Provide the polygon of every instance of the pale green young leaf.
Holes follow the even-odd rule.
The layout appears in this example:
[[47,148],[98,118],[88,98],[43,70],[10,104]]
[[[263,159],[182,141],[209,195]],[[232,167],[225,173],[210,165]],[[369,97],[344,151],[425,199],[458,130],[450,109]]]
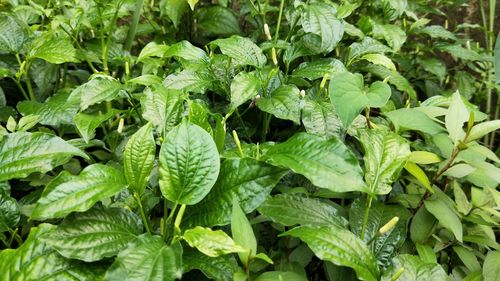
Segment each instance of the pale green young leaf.
[[248,252],[244,247],[237,244],[226,233],[221,230],[214,230],[207,228],[198,226],[191,229],[186,230],[182,236],[185,241],[192,247],[194,247],[204,254],[211,257],[216,257],[227,254],[231,253],[235,253]]
[[431,152],[425,151],[412,151],[410,155],[408,160],[416,164],[431,164],[441,162],[441,158],[437,155]]
[[160,189],[164,197],[174,202],[181,204],[193,205],[199,202],[209,193],[216,181],[219,174],[220,166],[219,154],[216,146],[211,136],[199,126],[190,123],[186,121],[182,123],[173,129],[167,134],[160,150],[159,163],[159,181]]
[[155,85],[144,90],[143,95],[140,99],[141,106],[143,110],[142,117],[152,123],[155,127],[157,132],[162,133],[171,129],[177,124],[183,111],[183,103],[185,96],[181,91],[166,88],[160,85]]
[[269,271],[263,273],[256,278],[255,281],[303,281],[307,281],[307,278],[306,278],[299,274],[294,272],[276,271]]
[[245,250],[244,252],[239,252],[238,255],[240,259],[243,264],[248,266],[248,262],[251,257],[257,255],[257,242],[251,225],[242,209],[240,207],[237,198],[233,198],[233,202],[231,222],[231,230],[234,241],[238,244],[242,246]]
[[412,175],[417,179],[419,183],[423,185],[428,191],[428,192],[433,193],[433,190],[429,180],[427,176],[423,170],[417,165],[413,162],[409,161],[405,164],[404,168]]
[[255,72],[246,73],[248,72],[239,72],[233,79],[231,83],[230,89],[231,93],[231,110],[234,110],[241,105],[246,102],[256,97],[261,87],[261,83],[257,76]]
[[468,137],[467,138],[467,142],[469,142],[480,138],[490,133],[491,132],[498,130],[500,127],[500,120],[494,120],[492,121],[487,121],[473,126]]
[[211,60],[206,53],[206,52],[199,48],[192,45],[189,41],[183,40],[168,47],[163,55],[166,57],[176,57],[181,58],[188,61],[198,63],[207,63]]
[[292,76],[309,79],[309,80],[313,80],[318,79],[323,77],[327,74],[333,76],[338,73],[346,72],[347,70],[342,62],[336,59],[330,58],[326,58],[324,59],[320,59],[309,62],[305,62],[301,63],[298,67],[293,70]]
[[464,104],[460,95],[458,92],[455,92],[452,97],[448,110],[445,117],[445,122],[446,128],[453,143],[457,145],[459,140],[463,138],[465,134],[463,130],[463,124],[468,121],[469,117],[469,111]]
[[415,245],[419,256],[422,261],[430,263],[437,263],[437,261],[436,254],[431,246],[423,244],[417,243]]
[[484,281],[494,281],[499,280],[500,276],[500,267],[498,266],[500,263],[500,251],[496,250],[498,251],[489,251],[484,262],[482,271],[483,273]]
[[374,64],[376,64],[384,66],[384,67],[393,71],[396,71],[396,67],[392,61],[392,60],[383,54],[366,54],[359,59],[362,60],[366,60]]

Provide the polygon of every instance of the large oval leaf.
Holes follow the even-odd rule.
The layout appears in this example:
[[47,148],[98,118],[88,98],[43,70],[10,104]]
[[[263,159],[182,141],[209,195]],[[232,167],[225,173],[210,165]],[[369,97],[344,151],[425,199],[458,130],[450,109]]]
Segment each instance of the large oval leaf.
[[219,173],[220,165],[219,154],[216,146],[211,136],[199,126],[187,122],[183,122],[166,135],[165,140],[161,147],[159,159],[159,183],[162,194],[169,200],[182,204],[192,205],[197,203],[203,199],[208,193],[216,182]]
[[107,198],[117,193],[127,186],[125,179],[122,172],[110,166],[99,164],[94,164],[85,168],[78,176],[74,176],[66,171],[62,172],[47,185],[36,205],[31,215],[32,219],[62,218],[72,212],[82,212],[88,210],[97,202]]
[[218,39],[210,43],[217,46],[218,46],[223,54],[228,56],[235,60],[238,65],[249,65],[253,66],[257,68],[262,68],[265,64],[267,60],[261,49],[253,42],[248,38],[237,36],[235,35],[225,39]]
[[274,221],[287,226],[292,226],[297,224],[302,225],[311,225],[318,226],[335,224],[347,226],[347,220],[341,216],[338,210],[334,207],[316,198],[308,198],[303,196],[297,195],[280,194],[266,200],[258,209],[260,213],[270,218]]
[[305,128],[308,133],[315,134],[324,137],[329,138],[333,136],[340,138],[343,134],[342,122],[335,112],[335,109],[331,103],[327,102],[305,99],[304,105],[301,113],[302,122]]
[[235,110],[239,106],[251,99],[256,97],[261,86],[261,83],[257,75],[253,72],[248,73],[246,72],[239,72],[233,79],[230,86],[231,94],[231,110]]
[[44,125],[57,126],[57,127],[63,124],[69,125],[73,124],[73,118],[77,113],[80,106],[76,103],[66,103],[70,93],[61,92],[50,97],[42,103],[34,101],[23,101],[17,104],[18,111],[24,116],[31,114],[40,116],[39,123]]
[[168,131],[178,123],[181,114],[183,110],[184,95],[180,91],[172,89],[167,89],[159,84],[145,90],[140,100],[141,106],[143,110],[142,116],[153,124],[158,132]]
[[170,246],[166,245],[161,236],[153,236],[145,233],[134,240],[120,253],[106,273],[105,280],[110,281],[150,281],[154,280],[161,281],[168,281],[177,279],[182,276],[182,247],[179,242],[175,242]]
[[332,51],[343,37],[344,31],[344,25],[336,17],[336,11],[334,7],[326,3],[319,3],[306,5],[302,13],[302,26],[305,32],[315,34],[321,37],[321,52],[327,53]]
[[257,105],[261,110],[271,114],[278,118],[292,121],[297,124],[300,124],[300,117],[301,101],[299,97],[299,90],[297,87],[289,85],[282,85],[267,96],[262,98],[258,100]]
[[73,90],[68,100],[70,103],[76,102],[80,104],[81,110],[84,110],[90,106],[105,101],[110,101],[116,98],[121,95],[124,90],[123,85],[119,81],[114,78],[110,76],[102,75],[98,75],[91,80]]
[[41,236],[54,229],[55,226],[48,224],[42,224],[32,228],[28,237],[20,247],[16,249],[8,249],[0,252],[0,280],[19,281],[58,280],[73,280],[77,281],[96,280],[100,280],[102,269],[98,266],[86,264],[65,259],[40,239]]
[[38,133],[18,132],[4,136],[0,143],[0,181],[3,181],[15,178],[23,178],[34,172],[44,173],[68,161],[74,156],[88,157],[82,151],[58,137],[44,133]]
[[393,280],[393,276],[402,268],[404,268],[404,270],[397,280],[406,281],[411,281],[415,280],[422,281],[428,281],[441,280],[445,281],[450,280],[446,273],[443,269],[439,264],[424,262],[420,258],[410,255],[405,254],[397,256],[393,260],[391,269],[384,272],[382,280],[385,281]]
[[224,281],[234,281],[233,276],[238,267],[236,260],[233,255],[227,255],[221,256],[214,258],[201,253],[195,249],[190,248],[186,248],[183,253],[183,266],[185,271],[189,271],[195,269],[202,271],[206,276],[215,280]]
[[292,236],[298,238],[303,241],[308,245],[318,258],[331,262],[335,264],[352,268],[356,273],[360,280],[374,281],[378,280],[379,272],[376,260],[371,252],[367,247],[366,244],[351,232],[337,225],[319,227],[305,226],[297,227],[280,235],[283,236]]
[[148,123],[136,132],[128,141],[126,145],[123,157],[125,176],[130,188],[140,194],[144,193],[149,175],[150,175],[154,165],[156,146],[153,134],[152,133],[152,124]]
[[285,142],[270,147],[263,158],[271,164],[289,168],[295,172],[303,175],[311,181],[316,186],[329,189],[335,192],[361,191],[365,189],[365,185],[362,179],[362,171],[355,156],[341,141],[336,138],[326,139],[313,135],[305,133],[298,133]]
[[93,208],[87,212],[70,214],[55,230],[42,237],[42,240],[55,249],[66,258],[77,259],[89,262],[101,260],[102,258],[115,256],[120,251],[132,240],[141,234],[143,227],[140,218],[132,212],[124,209],[116,208],[102,209],[104,208]]
[[233,198],[236,198],[244,212],[248,213],[256,209],[266,198],[277,183],[287,171],[250,158],[244,158],[242,159],[227,159],[222,163],[219,177],[212,191],[198,204],[192,208],[187,208],[185,216],[186,225],[202,225],[206,226],[223,225],[229,224],[231,221]]
[[30,29],[28,27],[15,17],[7,14],[3,12],[0,16],[0,51],[7,51],[11,53],[19,53],[25,45],[29,38],[29,33]]
[[14,198],[10,197],[8,193],[4,190],[0,190],[0,233],[6,231],[15,227],[19,221],[20,217],[20,211],[19,206],[17,202]]

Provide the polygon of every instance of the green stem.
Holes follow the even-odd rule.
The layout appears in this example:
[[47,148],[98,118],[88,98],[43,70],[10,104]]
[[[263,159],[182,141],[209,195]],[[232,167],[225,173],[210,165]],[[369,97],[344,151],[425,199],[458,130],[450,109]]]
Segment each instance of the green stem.
[[373,198],[373,196],[371,195],[367,195],[369,196],[368,201],[367,208],[366,206],[365,213],[363,219],[363,221],[361,233],[361,240],[365,241],[364,240],[366,231],[367,222],[368,224],[369,210],[370,210]]
[[142,11],[144,0],[137,0],[135,4],[135,8],[133,16],[131,25],[129,31],[127,35],[126,41],[124,46],[124,50],[129,51],[131,50],[132,44],[135,37],[135,36]]
[[151,233],[146,215],[145,214],[143,206],[141,200],[140,196],[136,191],[133,195],[139,207],[139,209],[143,222],[144,225],[148,234],[152,234]]
[[22,85],[18,79],[13,78],[11,79],[15,82],[17,86],[20,90],[22,94],[25,99],[26,100],[30,100],[29,96],[27,94]]
[[284,5],[285,0],[281,0],[280,3],[280,8],[277,23],[275,34],[274,41],[276,43],[278,41],[279,33],[281,22],[282,16]]
[[176,236],[180,236],[181,234],[180,224],[181,224],[184,213],[186,208],[186,204],[182,204],[177,214],[176,218],[174,222],[174,235]]

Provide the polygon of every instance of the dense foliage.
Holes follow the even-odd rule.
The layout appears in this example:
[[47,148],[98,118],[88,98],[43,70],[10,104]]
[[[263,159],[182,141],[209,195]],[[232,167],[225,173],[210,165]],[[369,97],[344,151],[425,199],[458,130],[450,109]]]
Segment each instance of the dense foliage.
[[[498,94],[500,79],[500,43],[495,44],[494,17],[495,1],[478,1],[483,20],[476,22],[450,22],[445,13],[466,6],[469,1],[379,0],[368,1],[290,0],[148,0],[9,0],[0,2],[0,266],[0,280],[284,280],[291,281],[314,280],[500,280],[500,247],[497,241],[500,219],[500,174],[496,130],[500,128]],[[479,44],[469,35],[485,34]]]

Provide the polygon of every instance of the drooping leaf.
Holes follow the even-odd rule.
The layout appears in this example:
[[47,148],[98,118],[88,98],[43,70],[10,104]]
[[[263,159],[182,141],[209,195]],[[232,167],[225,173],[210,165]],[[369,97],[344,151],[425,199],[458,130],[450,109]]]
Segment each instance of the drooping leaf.
[[212,45],[218,46],[223,54],[228,56],[232,58],[239,65],[248,65],[253,66],[257,68],[261,68],[266,64],[267,59],[260,48],[248,38],[237,36],[232,36],[225,39],[218,39],[209,43]]
[[356,272],[357,276],[360,280],[373,281],[378,280],[379,275],[379,271],[376,260],[372,253],[368,248],[363,241],[362,241],[351,232],[340,226],[334,225],[320,227],[304,226],[297,227],[282,234],[279,236],[292,236],[298,238],[307,244],[319,259],[331,262],[335,264],[352,268]]
[[417,211],[414,216],[415,217],[411,220],[410,229],[410,233],[412,241],[416,243],[425,243],[428,238],[433,234],[434,229],[437,224],[437,220],[432,214],[428,212],[424,206],[421,206]]
[[297,124],[300,124],[300,117],[301,101],[299,97],[299,90],[297,87],[289,85],[283,85],[276,89],[267,96],[263,97],[257,101],[257,105],[261,110],[271,114],[278,118],[292,121]]
[[183,106],[184,96],[180,91],[169,89],[159,85],[156,85],[145,90],[140,100],[143,110],[142,117],[153,124],[156,128],[158,132],[168,131],[177,124],[183,111]]
[[301,114],[302,122],[308,133],[315,134],[324,137],[329,138],[333,136],[338,138],[342,138],[343,134],[342,122],[339,117],[338,117],[332,104],[328,102],[317,101],[308,99],[305,99]]
[[483,59],[483,58],[480,54],[473,50],[465,48],[458,44],[455,44],[451,45],[445,45],[439,46],[440,50],[448,53],[454,57],[456,59],[460,59],[468,61],[479,61]]
[[363,55],[360,59],[362,60],[366,60],[374,64],[376,64],[384,66],[384,67],[393,71],[396,71],[396,67],[390,58],[382,54],[365,54],[367,55]]
[[164,197],[174,202],[181,204],[193,205],[199,202],[209,193],[216,181],[219,174],[220,165],[219,154],[216,146],[211,136],[199,126],[187,122],[183,122],[173,129],[166,135],[165,140],[161,147],[159,159],[159,181],[160,189]]
[[0,190],[0,233],[6,231],[10,229],[14,229],[18,223],[20,219],[20,208],[17,202],[14,198],[10,197],[8,193],[4,190]]
[[462,246],[457,245],[453,247],[453,251],[457,254],[460,259],[467,268],[469,270],[472,272],[479,271],[481,271],[481,266],[475,254],[468,249]]
[[39,58],[44,60],[50,63],[57,64],[68,62],[78,62],[77,54],[77,50],[73,46],[69,37],[67,36],[57,36],[54,32],[50,31],[46,31],[32,42],[31,49],[27,56],[31,59],[35,58]]
[[244,251],[238,253],[240,260],[244,265],[248,265],[249,258],[257,255],[257,241],[251,225],[247,218],[245,213],[239,205],[237,198],[233,198],[232,214],[231,219],[231,230],[233,238],[235,242],[243,247]]
[[66,217],[64,221],[54,230],[43,236],[42,240],[66,258],[77,259],[87,262],[97,261],[107,257],[115,256],[119,252],[126,247],[127,243],[131,241],[141,233],[143,227],[140,218],[132,212],[125,209],[117,208],[111,208],[105,209],[100,207],[94,208],[84,213],[73,213]]
[[1,13],[0,16],[0,51],[6,51],[12,53],[19,53],[23,48],[29,39],[29,35],[30,31],[29,27],[24,24],[19,20],[15,17],[5,13]]
[[258,209],[260,213],[270,218],[274,221],[287,226],[292,226],[297,224],[302,225],[321,226],[334,224],[347,226],[347,220],[341,216],[338,210],[333,206],[315,198],[310,198],[298,195],[279,194],[266,200]]
[[463,238],[463,229],[458,212],[455,208],[454,203],[450,198],[440,192],[438,192],[432,196],[424,202],[425,207],[427,211],[431,213],[439,222],[442,226],[452,232],[458,241],[462,242]]
[[112,110],[103,114],[97,115],[93,115],[82,113],[81,112],[75,115],[73,119],[75,125],[79,133],[82,137],[87,143],[95,137],[95,131],[101,124],[114,116],[118,111]]
[[418,280],[424,281],[441,280],[446,281],[450,280],[447,274],[439,264],[425,262],[416,256],[405,254],[403,254],[396,257],[392,260],[392,265],[390,270],[385,271],[382,277],[382,281],[390,281],[393,276],[402,268],[405,269],[399,277],[398,280],[405,281]]
[[295,68],[292,74],[293,76],[313,80],[321,78],[326,74],[333,76],[338,73],[345,72],[347,70],[342,62],[336,59],[330,58],[320,59],[309,62],[305,62],[300,64],[297,68]]
[[182,247],[180,243],[176,242],[169,246],[165,243],[161,237],[148,234],[143,234],[128,244],[127,248],[120,252],[114,262],[106,273],[105,280],[110,281],[133,281],[131,280],[143,281],[158,280],[171,281],[178,279],[182,276]]
[[44,173],[52,169],[69,161],[74,156],[88,157],[82,151],[60,138],[46,133],[36,132],[38,133],[18,132],[9,134],[0,141],[0,181],[3,181],[15,178],[23,178],[34,172]]
[[160,10],[162,14],[166,14],[168,17],[172,22],[177,29],[178,27],[181,19],[185,12],[187,12],[189,5],[188,7],[188,2],[185,0],[161,0],[160,3]]
[[221,256],[214,258],[201,253],[194,249],[188,248],[183,251],[183,266],[185,271],[189,271],[193,269],[197,269],[203,272],[206,276],[215,280],[226,281],[233,281],[233,276],[237,269],[238,265],[235,258],[231,255],[227,255]]
[[391,94],[391,90],[389,86],[382,82],[378,81],[371,84],[369,88],[365,89],[362,74],[355,74],[348,72],[337,74],[331,79],[329,89],[330,99],[343,123],[345,128],[347,128],[361,111],[364,107],[383,107],[388,100]]
[[324,139],[317,136],[305,133],[297,133],[285,142],[280,144],[275,145],[269,148],[263,157],[264,160],[274,165],[285,167],[290,169],[296,173],[304,175],[307,178],[315,185],[322,188],[326,188],[335,192],[344,192],[365,190],[366,186],[361,177],[361,169],[356,158],[353,154],[341,141],[336,138]]
[[305,32],[318,35],[321,39],[321,52],[328,53],[334,49],[342,38],[344,33],[344,27],[341,21],[336,18],[336,11],[334,7],[326,3],[316,2],[303,7],[301,18],[302,26]]
[[43,220],[49,218],[60,218],[65,216],[72,212],[83,212],[91,208],[97,202],[107,198],[117,193],[127,186],[123,173],[115,168],[101,164],[94,164],[86,167],[78,176],[72,176],[68,171],[63,171],[46,186],[31,215],[33,219]]
[[255,98],[258,93],[261,86],[261,83],[257,76],[254,72],[246,73],[248,72],[239,72],[233,79],[230,86],[231,94],[231,110],[234,110],[241,105],[251,99]]
[[52,280],[73,280],[80,281],[100,279],[100,268],[86,264],[80,263],[66,259],[61,256],[39,238],[56,227],[49,224],[41,224],[36,227],[31,228],[29,236],[19,248],[0,251],[0,280],[19,281]]
[[452,97],[451,102],[445,117],[445,122],[446,128],[452,141],[456,145],[460,139],[462,139],[465,134],[462,128],[464,123],[468,121],[469,117],[469,110],[465,106],[459,93],[455,92]]
[[125,177],[129,185],[130,189],[135,191],[140,195],[144,192],[149,177],[153,168],[155,159],[156,145],[152,131],[152,123],[148,123],[138,130],[128,141],[125,147],[123,158]]
[[[367,242],[374,238],[370,245],[373,252],[378,261],[378,263],[382,268],[386,268],[392,258],[398,251],[405,241],[407,232],[406,225],[410,215],[406,208],[396,205],[386,205],[376,201],[373,201],[370,208],[365,231],[364,241]],[[366,200],[356,200],[351,206],[349,213],[349,219],[352,233],[361,236],[364,212],[367,205]],[[399,219],[396,225],[390,230],[382,235],[378,235],[380,229],[394,217],[398,217]]]
[[196,248],[201,252],[208,256],[212,257],[216,257],[231,253],[235,253],[244,252],[247,250],[245,248],[235,243],[226,233],[221,230],[215,230],[198,226],[191,229],[186,230],[182,236],[185,241],[192,247]]
[[239,159],[227,159],[222,163],[218,179],[211,191],[202,201],[192,208],[187,207],[184,219],[187,225],[196,226],[196,225],[205,226],[225,225],[231,223],[232,203],[233,197],[238,199],[244,212],[248,213],[256,209],[266,198],[277,183],[286,172],[285,170],[267,164],[250,158],[245,158]]
[[434,135],[444,131],[444,128],[443,128],[431,119],[424,113],[416,109],[412,108],[404,108],[384,113],[391,121],[394,125],[397,131],[416,130],[432,135]]
[[80,104],[80,109],[84,110],[90,106],[96,104],[100,103],[104,101],[109,101],[113,100],[121,95],[124,90],[123,85],[113,77],[102,75],[100,75],[95,77],[91,80],[81,85],[73,90],[67,101],[71,103],[75,102]]
[[367,192],[372,195],[379,194],[386,194],[390,192],[392,182],[396,179],[408,158],[410,154],[410,149],[406,140],[395,133],[382,129],[358,130],[358,138],[363,146],[365,151],[364,161],[365,165],[365,180],[368,186]]
[[41,103],[34,101],[23,101],[18,103],[16,107],[23,116],[31,114],[39,116],[39,123],[44,125],[57,126],[73,124],[73,117],[77,114],[79,107],[78,103],[66,103],[70,93],[59,93],[49,98],[45,102]]

